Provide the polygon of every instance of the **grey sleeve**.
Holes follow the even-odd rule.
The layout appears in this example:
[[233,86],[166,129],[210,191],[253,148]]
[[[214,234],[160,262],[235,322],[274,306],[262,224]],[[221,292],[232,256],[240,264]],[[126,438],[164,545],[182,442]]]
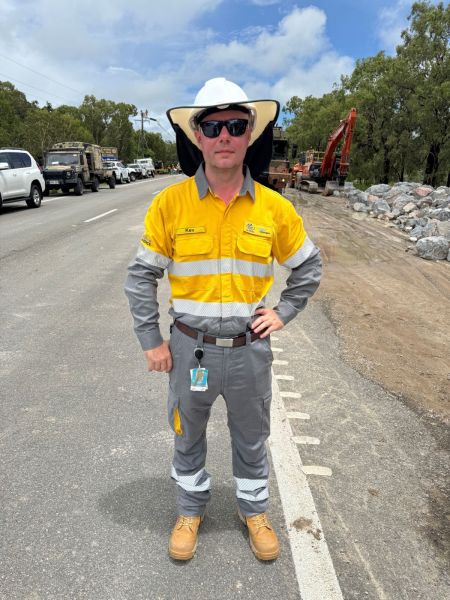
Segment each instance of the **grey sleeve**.
[[143,350],[148,350],[157,347],[162,344],[163,340],[160,332],[159,321],[159,305],[157,301],[157,279],[161,279],[164,274],[164,269],[146,264],[137,257],[128,268],[128,274],[125,285],[125,292],[128,298],[131,313],[134,320],[134,329]]
[[285,325],[290,321],[301,311],[306,307],[309,298],[314,294],[318,287],[320,282],[322,269],[322,263],[319,249],[315,248],[304,262],[292,269],[290,274],[286,282],[287,286],[281,293],[279,304],[274,309]]

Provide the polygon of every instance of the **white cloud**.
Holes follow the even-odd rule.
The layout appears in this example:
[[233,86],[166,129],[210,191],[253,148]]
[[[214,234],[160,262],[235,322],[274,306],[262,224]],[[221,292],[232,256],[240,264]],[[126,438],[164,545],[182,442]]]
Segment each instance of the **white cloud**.
[[328,52],[320,57],[320,59],[308,68],[300,68],[294,66],[281,78],[272,86],[272,96],[281,99],[283,104],[294,95],[303,98],[309,95],[320,96],[331,91],[334,83],[339,83],[341,74],[347,74],[351,73],[354,67],[354,62],[352,58],[343,56],[343,57],[338,56],[335,52]]
[[[149,3],[145,0],[136,0],[128,5],[110,0],[80,0],[62,5],[54,0],[4,0],[0,43],[1,79],[25,81],[39,90],[16,84],[31,99],[38,98],[42,104],[47,99],[55,105],[63,103],[80,104],[85,94],[134,104],[140,109],[148,109],[165,127],[170,128],[165,116],[166,108],[191,102],[205,80],[215,76],[224,76],[242,85],[250,98],[274,97],[284,103],[292,96],[319,95],[330,90],[342,73],[349,73],[353,66],[353,60],[334,51],[326,33],[326,13],[312,6],[302,9],[295,7],[277,23],[267,26],[255,23],[230,37],[224,44],[216,41],[223,33],[199,26],[201,19],[216,10],[223,0],[166,0],[162,3]],[[48,77],[43,77],[3,58],[8,57]],[[152,122],[155,131],[162,131]]]
[[332,49],[331,44],[326,35],[326,14],[313,6],[303,9],[295,8],[281,20],[275,30],[256,28],[252,31],[246,30],[245,42],[237,38],[227,43],[212,43],[194,53],[187,59],[196,64],[201,81],[214,76],[225,76],[242,84],[250,98],[274,97],[285,103],[291,96],[320,95],[331,90],[333,83],[339,82],[341,74],[349,74],[355,64],[351,57],[340,56]]
[[233,40],[227,44],[212,44],[203,50],[209,66],[213,68],[228,66],[229,68],[244,67],[254,70],[264,76],[284,72],[292,62],[302,63],[307,59],[314,58],[330,45],[325,35],[326,16],[324,12],[314,7],[303,9],[294,8],[292,12],[282,19],[274,33],[266,29],[260,30],[254,38],[245,42]]
[[407,28],[407,18],[414,0],[396,0],[391,6],[382,8],[379,14],[378,21],[378,30],[377,35],[383,47],[388,54],[395,54],[396,46],[402,42],[401,35],[402,31]]

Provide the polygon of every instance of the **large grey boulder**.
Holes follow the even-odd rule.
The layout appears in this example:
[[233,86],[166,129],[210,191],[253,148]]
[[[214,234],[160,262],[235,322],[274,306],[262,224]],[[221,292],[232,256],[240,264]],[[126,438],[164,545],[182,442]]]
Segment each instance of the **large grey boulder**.
[[381,196],[387,192],[389,192],[391,188],[392,187],[387,184],[377,184],[369,187],[366,191],[368,194],[372,194],[377,196]]
[[416,245],[417,254],[422,258],[429,260],[443,260],[447,258],[450,245],[449,240],[442,236],[434,236],[430,237],[426,237],[419,239]]
[[410,232],[410,240],[412,241],[416,241],[422,238],[424,234],[424,230],[423,226],[415,226]]
[[355,202],[353,205],[353,210],[357,212],[363,212],[367,213],[369,211],[369,207],[365,204],[361,202]]
[[353,206],[353,204],[357,202],[359,203],[368,204],[368,194],[365,192],[356,189],[351,191],[351,192],[347,197],[348,201],[351,206]]
[[424,233],[423,237],[429,237],[438,236],[440,235],[439,231],[438,226],[439,221],[435,220],[430,220],[424,227]]
[[436,208],[438,209],[431,210],[429,214],[429,217],[441,221],[446,221],[450,220],[450,209],[446,208]]
[[399,209],[401,213],[403,212],[403,208],[407,205],[411,203],[412,199],[412,197],[411,196],[404,193],[402,193],[394,198],[393,200],[392,207],[394,209]]
[[446,237],[450,242],[450,221],[446,221],[440,222],[440,221],[436,223],[437,235]]
[[376,201],[372,204],[371,209],[374,215],[376,216],[390,212],[390,206],[385,200],[381,199],[377,201]]
[[430,195],[430,197],[433,203],[433,205],[437,205],[441,203],[442,202],[446,202],[450,196],[450,189],[444,186],[442,186],[434,190]]

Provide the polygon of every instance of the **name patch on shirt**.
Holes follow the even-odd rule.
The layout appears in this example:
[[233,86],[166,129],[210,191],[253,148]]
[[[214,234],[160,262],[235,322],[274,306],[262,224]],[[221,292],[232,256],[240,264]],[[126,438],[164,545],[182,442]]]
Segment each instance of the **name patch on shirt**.
[[249,222],[246,222],[244,226],[244,231],[253,235],[262,237],[271,238],[272,236],[272,230],[267,227]]
[[176,235],[194,234],[197,233],[205,233],[206,231],[206,227],[204,226],[189,226],[185,227],[176,229]]

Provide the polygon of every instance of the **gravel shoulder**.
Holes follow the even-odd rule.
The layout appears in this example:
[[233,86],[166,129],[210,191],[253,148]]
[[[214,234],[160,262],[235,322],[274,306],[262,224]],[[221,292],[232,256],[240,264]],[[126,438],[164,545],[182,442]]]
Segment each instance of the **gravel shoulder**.
[[406,235],[393,228],[360,213],[345,209],[345,200],[302,193],[289,195],[305,221],[310,236],[321,249],[324,265],[324,276],[316,299],[324,304],[340,338],[342,356],[362,374],[396,395],[421,414],[446,423],[450,422],[450,364],[449,360],[450,334],[448,323],[450,312],[450,263],[446,261],[426,261],[410,253],[410,244]]

